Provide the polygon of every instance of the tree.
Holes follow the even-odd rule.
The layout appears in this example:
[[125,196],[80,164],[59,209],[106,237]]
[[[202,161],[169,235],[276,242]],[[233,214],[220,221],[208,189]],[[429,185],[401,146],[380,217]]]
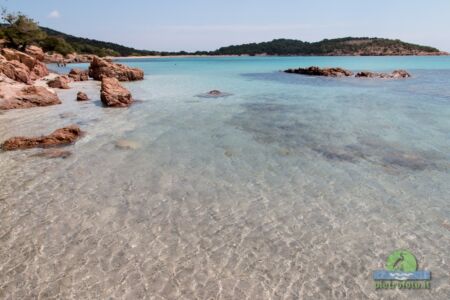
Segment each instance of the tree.
[[38,43],[46,38],[46,34],[41,30],[36,22],[32,19],[19,12],[20,13],[7,13],[4,9],[2,15],[2,20],[6,23],[6,27],[3,30],[3,34],[8,46],[16,49],[23,50],[30,44]]
[[43,40],[41,44],[43,47],[44,51],[51,51],[59,53],[65,56],[65,55],[75,52],[74,48],[62,38],[60,37],[49,36]]

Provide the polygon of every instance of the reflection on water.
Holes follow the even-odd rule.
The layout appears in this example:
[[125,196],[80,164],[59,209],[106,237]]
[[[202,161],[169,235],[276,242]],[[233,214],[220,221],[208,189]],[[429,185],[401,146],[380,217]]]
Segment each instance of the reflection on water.
[[[0,138],[46,133],[69,123],[79,124],[88,134],[75,145],[64,148],[63,158],[37,150],[0,153],[0,270],[0,298],[151,299],[244,299],[366,299],[447,299],[450,292],[448,252],[450,245],[449,169],[450,81],[443,70],[415,70],[411,81],[350,82],[337,80],[294,79],[272,71],[284,68],[284,58],[276,66],[271,57],[266,65],[264,60],[236,62],[216,60],[164,64],[164,60],[140,62],[148,74],[146,81],[126,84],[141,103],[128,109],[107,109],[95,104],[99,99],[98,85],[92,82],[87,85],[76,83],[73,89],[59,92],[65,103],[59,106],[7,112],[0,116]],[[417,291],[375,291],[370,272],[383,268],[387,255],[395,249],[409,249],[418,257],[420,268],[433,271],[432,289]],[[202,99],[194,96],[214,88],[234,94],[226,98]],[[74,101],[78,90],[86,92],[93,101],[82,103]],[[117,147],[125,142],[134,147]]]

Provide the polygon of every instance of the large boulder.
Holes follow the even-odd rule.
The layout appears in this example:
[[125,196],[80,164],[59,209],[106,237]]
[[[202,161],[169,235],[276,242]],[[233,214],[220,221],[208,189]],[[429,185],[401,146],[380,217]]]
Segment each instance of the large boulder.
[[5,151],[9,151],[22,149],[39,148],[47,148],[60,146],[67,145],[71,144],[77,141],[80,137],[82,133],[81,129],[75,125],[70,126],[55,130],[54,132],[49,135],[45,136],[35,137],[14,137],[7,140],[2,144],[1,148]]
[[76,69],[71,69],[68,76],[74,80],[75,81],[85,81],[89,80],[89,71],[75,68]]
[[284,72],[289,73],[305,75],[316,76],[337,77],[346,77],[354,75],[351,71],[340,68],[321,68],[314,66],[312,66],[307,68],[289,69],[284,71]]
[[40,61],[44,61],[45,55],[42,49],[39,47],[32,45],[33,46],[28,46],[25,51],[25,53],[33,57],[37,60]]
[[110,107],[126,107],[132,104],[133,101],[131,93],[119,83],[118,79],[116,78],[103,77],[101,87],[101,100],[104,105]]
[[44,87],[40,86],[24,86],[17,83],[5,82],[0,85],[1,88],[4,92],[4,94],[0,95],[0,110],[28,108],[39,106],[47,106],[54,105],[62,103],[61,102],[57,95],[52,91]]
[[89,76],[97,80],[102,80],[103,77],[117,78],[120,81],[129,81],[142,80],[144,77],[144,73],[141,69],[133,68],[120,64],[109,62],[107,60],[96,57],[95,56],[90,65],[89,70]]
[[48,86],[52,88],[65,89],[70,89],[69,85],[68,84],[70,83],[70,79],[68,76],[62,75],[64,76],[59,76],[52,80],[48,82],[47,83]]
[[4,57],[0,55],[0,73],[4,74],[7,77],[13,80],[24,83],[29,84],[31,83],[30,71],[27,66],[20,62],[16,60],[9,61]]

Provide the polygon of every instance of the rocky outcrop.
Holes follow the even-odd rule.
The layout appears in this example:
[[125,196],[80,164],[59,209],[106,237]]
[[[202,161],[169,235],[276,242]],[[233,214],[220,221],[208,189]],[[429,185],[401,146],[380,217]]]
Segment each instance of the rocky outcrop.
[[89,97],[85,93],[80,91],[80,92],[77,93],[77,96],[76,100],[79,101],[85,101],[89,100]]
[[71,69],[71,70],[68,75],[74,81],[88,81],[89,79],[89,72],[88,70],[76,69]]
[[362,78],[372,78],[391,79],[397,79],[408,78],[412,76],[406,71],[404,70],[396,70],[391,73],[381,73],[366,71],[360,72],[355,75],[355,77]]
[[120,81],[131,81],[142,80],[144,77],[144,73],[141,69],[133,68],[120,64],[109,62],[107,60],[96,57],[95,56],[90,65],[89,70],[89,76],[96,80],[100,80],[104,77],[116,78]]
[[[351,71],[340,68],[321,68],[313,66],[307,68],[289,69],[284,71],[285,73],[289,73],[314,76],[339,77],[349,77],[354,75]],[[354,77],[361,78],[374,78],[395,79],[408,78],[412,76],[406,71],[404,70],[396,70],[391,73],[380,73],[367,71],[359,72]]]
[[77,141],[80,137],[82,133],[81,129],[75,125],[70,126],[55,130],[54,132],[49,135],[45,136],[35,137],[14,137],[7,140],[2,144],[1,148],[5,151],[9,151],[22,149],[39,148],[47,148],[60,146],[67,145],[71,144]]
[[101,100],[104,105],[110,107],[126,107],[132,104],[133,100],[130,92],[122,86],[120,84],[117,78],[103,77],[101,87]]
[[[0,69],[5,70],[3,69],[10,70],[6,72],[2,71],[1,72],[12,79],[20,81],[25,83],[29,83],[29,80],[35,80],[47,76],[49,72],[45,64],[40,61],[34,57],[25,53],[13,49],[3,48],[2,51],[2,57],[0,60]],[[11,78],[10,76],[12,72],[11,69],[18,69],[13,73],[21,73],[26,72],[28,75],[28,81],[24,81],[23,75],[18,76],[14,75]]]
[[48,86],[52,88],[65,89],[70,89],[69,85],[68,84],[70,83],[70,79],[68,76],[62,75],[64,76],[59,76],[52,80],[47,83]]
[[47,63],[59,63],[63,61],[64,60],[64,56],[58,53],[45,53],[44,56],[44,62]]
[[35,107],[40,106],[47,106],[54,105],[62,103],[61,102],[57,95],[53,92],[46,88],[41,86],[21,86],[17,83],[5,82],[1,82],[0,85],[1,89],[5,92],[0,96],[0,110],[18,109]]
[[315,76],[337,77],[346,77],[354,75],[351,71],[340,68],[321,68],[314,66],[310,66],[312,67],[305,68],[291,69],[285,70],[286,73],[290,73],[306,75]]
[[33,57],[37,60],[42,62],[43,60],[44,62],[45,55],[42,49],[39,47],[32,45],[33,46],[28,46],[25,51],[25,53]]
[[66,63],[88,63],[92,62],[95,56],[96,55],[88,54],[81,54],[74,53],[70,54],[67,54],[65,58]]
[[4,74],[7,77],[13,80],[27,84],[31,84],[30,71],[27,66],[20,62],[16,60],[9,61],[4,57],[0,55],[0,73]]

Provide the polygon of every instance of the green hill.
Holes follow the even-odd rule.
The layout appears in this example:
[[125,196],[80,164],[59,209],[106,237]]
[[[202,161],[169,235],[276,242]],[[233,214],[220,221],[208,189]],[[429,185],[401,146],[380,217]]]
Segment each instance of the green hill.
[[223,47],[211,53],[218,55],[311,55],[399,55],[423,55],[440,54],[439,50],[435,48],[408,43],[399,40],[395,40],[379,38],[370,38],[364,37],[360,38],[346,37],[348,38],[328,39],[312,43],[289,39],[277,39],[270,42],[254,43]]
[[94,39],[82,38],[67,34],[48,28],[44,27],[40,27],[42,31],[46,33],[48,37],[57,38],[61,38],[65,40],[75,51],[79,53],[92,54],[103,56],[107,55],[116,56],[147,55],[156,55],[157,53],[153,51],[140,50],[109,42],[100,41]]

